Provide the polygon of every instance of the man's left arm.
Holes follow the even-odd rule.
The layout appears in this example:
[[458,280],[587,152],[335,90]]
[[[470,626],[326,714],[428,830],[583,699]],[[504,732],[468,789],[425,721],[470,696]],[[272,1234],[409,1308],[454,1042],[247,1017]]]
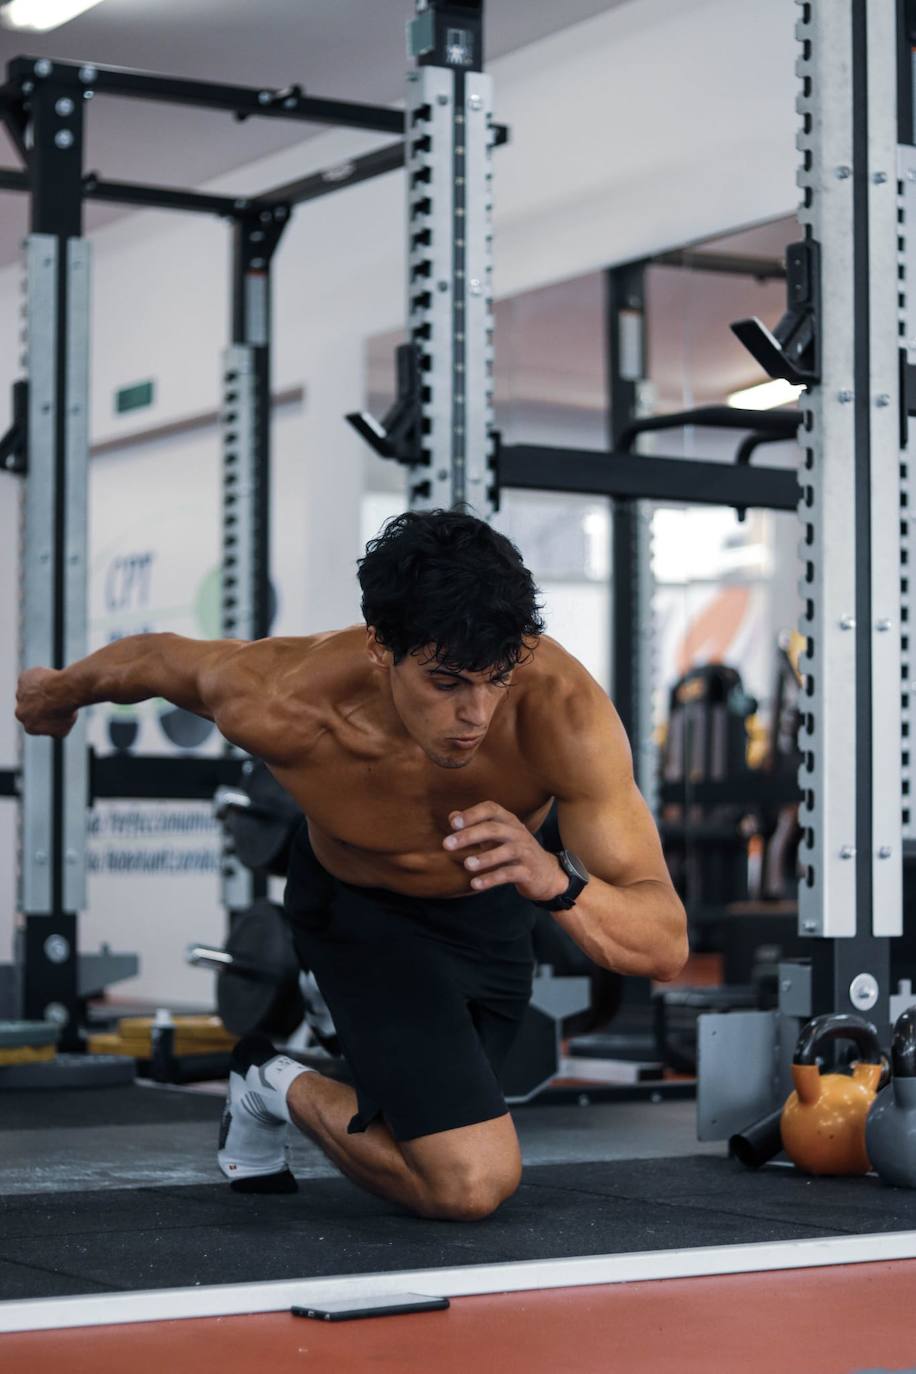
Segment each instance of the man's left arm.
[[[557,799],[559,828],[564,847],[578,856],[590,874],[590,880],[570,910],[553,910],[554,918],[597,964],[624,973],[669,981],[679,973],[688,955],[685,911],[670,880],[654,820],[634,781],[629,745],[617,712],[598,688],[576,691],[553,705],[551,720],[539,734],[538,751],[545,759],[550,789]],[[464,862],[474,875],[470,885],[479,890],[511,881],[528,899],[544,903],[564,893],[569,882],[556,857],[543,849],[518,818],[491,802],[452,816],[462,823],[444,844],[450,849],[487,842],[495,847]]]
[[[591,878],[571,909],[553,911],[553,917],[597,964],[631,975],[645,976],[668,982],[681,971],[688,955],[685,911],[668,875],[653,819],[631,775],[629,782],[615,781],[613,798],[591,797],[558,801],[558,824],[565,848],[580,857]],[[561,869],[562,893],[568,880]]]

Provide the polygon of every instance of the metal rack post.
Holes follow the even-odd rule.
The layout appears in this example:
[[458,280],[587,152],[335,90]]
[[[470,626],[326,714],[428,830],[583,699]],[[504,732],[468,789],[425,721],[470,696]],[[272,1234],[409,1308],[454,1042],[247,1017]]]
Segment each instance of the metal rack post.
[[804,4],[797,32],[801,46],[800,217],[807,245],[815,246],[821,262],[820,312],[817,322],[821,374],[802,399],[802,631],[805,637],[800,783],[803,795],[799,929],[813,938],[812,1011],[864,1011],[882,1027],[889,1021],[889,937],[902,931],[901,701],[901,509],[899,307],[897,196],[897,105],[895,7],[852,0]]
[[492,81],[483,73],[482,2],[453,5],[437,0],[418,0],[418,14],[409,27],[409,47],[418,67],[408,73],[405,138],[408,196],[408,329],[419,362],[419,461],[408,466],[409,503],[418,509],[466,507],[485,519],[495,510],[493,408],[492,253],[491,207]]
[[[653,624],[653,579],[651,549],[651,506],[637,499],[619,498],[612,500],[611,549],[612,652],[611,696],[630,740],[637,783],[650,808],[655,810],[657,799],[657,763],[653,732],[652,697],[654,637]],[[648,367],[644,262],[609,268],[605,274],[605,294],[609,427],[610,451],[617,451],[629,426],[645,416]]]
[[[82,238],[82,194],[83,103],[81,91],[65,76],[51,80],[50,65],[37,72],[30,104],[31,231],[26,244],[26,328],[28,399],[23,530],[20,558],[22,585],[21,665],[62,667],[86,653],[86,577],[88,448],[89,248]],[[20,941],[22,1014],[27,1018],[55,1020],[61,1025],[63,1046],[75,1044],[79,999],[76,915],[86,904],[86,812],[88,792],[85,722],[79,721],[66,740],[25,736],[22,751],[20,902],[24,923]]]
[[[259,210],[238,220],[234,229],[231,294],[232,341],[223,354],[222,467],[222,633],[225,638],[256,639],[269,635],[271,619],[270,541],[271,320],[271,263],[289,216],[288,206],[279,205]],[[224,830],[221,870],[221,897],[229,914],[247,908],[256,897],[266,896],[267,880],[244,867],[235,856],[228,833]],[[238,757],[243,752],[227,744],[225,754]]]

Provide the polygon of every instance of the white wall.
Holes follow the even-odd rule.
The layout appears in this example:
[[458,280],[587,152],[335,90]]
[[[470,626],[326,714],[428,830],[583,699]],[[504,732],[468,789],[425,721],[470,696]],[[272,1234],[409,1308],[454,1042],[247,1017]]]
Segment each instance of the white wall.
[[[512,142],[496,154],[496,293],[504,295],[793,210],[795,202],[794,0],[636,0],[494,63],[497,117],[512,126]],[[363,399],[365,339],[403,321],[403,183],[395,173],[299,209],[276,259],[275,383],[305,385],[306,407],[292,429],[283,426],[281,563],[296,586],[303,632],[350,621],[358,616],[352,565],[360,550],[360,508],[365,458],[340,416]],[[141,422],[155,425],[218,404],[218,355],[227,333],[227,231],[221,224],[157,213],[136,214],[94,236],[93,435],[99,441],[136,428],[138,419],[112,415],[112,392],[131,381],[154,376],[158,400]],[[169,885],[169,941],[177,941],[171,971],[156,918],[166,895],[153,878],[138,880],[125,916],[125,893],[99,877],[93,881],[92,935],[122,947],[145,946],[150,970],[130,991],[192,999],[200,994],[200,976],[180,967],[179,929],[190,938],[217,928],[216,893],[208,906],[196,887],[182,912],[180,884]],[[330,132],[215,182],[211,189],[249,195],[384,142],[359,133]],[[0,407],[16,374],[19,269],[0,271]],[[3,562],[0,632],[11,647],[16,581],[12,553],[14,481],[0,477],[0,558]],[[9,825],[0,819],[0,959],[9,943],[13,858]],[[9,716],[0,712],[0,765],[14,757],[15,737]],[[0,690],[11,688],[12,649],[2,659]]]
[[513,126],[512,147],[500,154],[496,185],[498,293],[502,295],[704,237],[727,225],[746,225],[795,208],[796,126],[793,28],[798,7],[789,0],[638,0],[494,63],[498,117]]

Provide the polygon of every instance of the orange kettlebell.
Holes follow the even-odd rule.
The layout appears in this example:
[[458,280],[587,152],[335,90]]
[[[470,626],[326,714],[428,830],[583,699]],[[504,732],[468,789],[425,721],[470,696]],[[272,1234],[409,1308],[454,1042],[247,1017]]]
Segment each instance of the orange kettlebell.
[[[865,1145],[865,1122],[881,1081],[884,1068],[876,1028],[861,1017],[845,1014],[818,1016],[805,1027],[796,1045],[791,1069],[795,1089],[786,1102],[781,1119],[781,1135],[784,1149],[799,1169],[812,1174],[843,1175],[865,1174],[871,1168]],[[837,1073],[821,1074],[816,1050],[826,1042],[847,1039],[859,1047],[860,1059],[854,1063],[851,1074]]]

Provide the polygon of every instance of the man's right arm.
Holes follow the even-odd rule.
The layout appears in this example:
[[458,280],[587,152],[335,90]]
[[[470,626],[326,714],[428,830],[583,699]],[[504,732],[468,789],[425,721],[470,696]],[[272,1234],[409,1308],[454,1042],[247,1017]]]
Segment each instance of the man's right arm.
[[28,734],[63,736],[70,732],[80,708],[99,702],[133,704],[156,696],[213,721],[226,737],[249,751],[270,757],[272,738],[277,732],[275,690],[278,679],[275,641],[195,640],[168,633],[123,637],[62,670],[35,668],[26,670],[19,679],[16,716]]

